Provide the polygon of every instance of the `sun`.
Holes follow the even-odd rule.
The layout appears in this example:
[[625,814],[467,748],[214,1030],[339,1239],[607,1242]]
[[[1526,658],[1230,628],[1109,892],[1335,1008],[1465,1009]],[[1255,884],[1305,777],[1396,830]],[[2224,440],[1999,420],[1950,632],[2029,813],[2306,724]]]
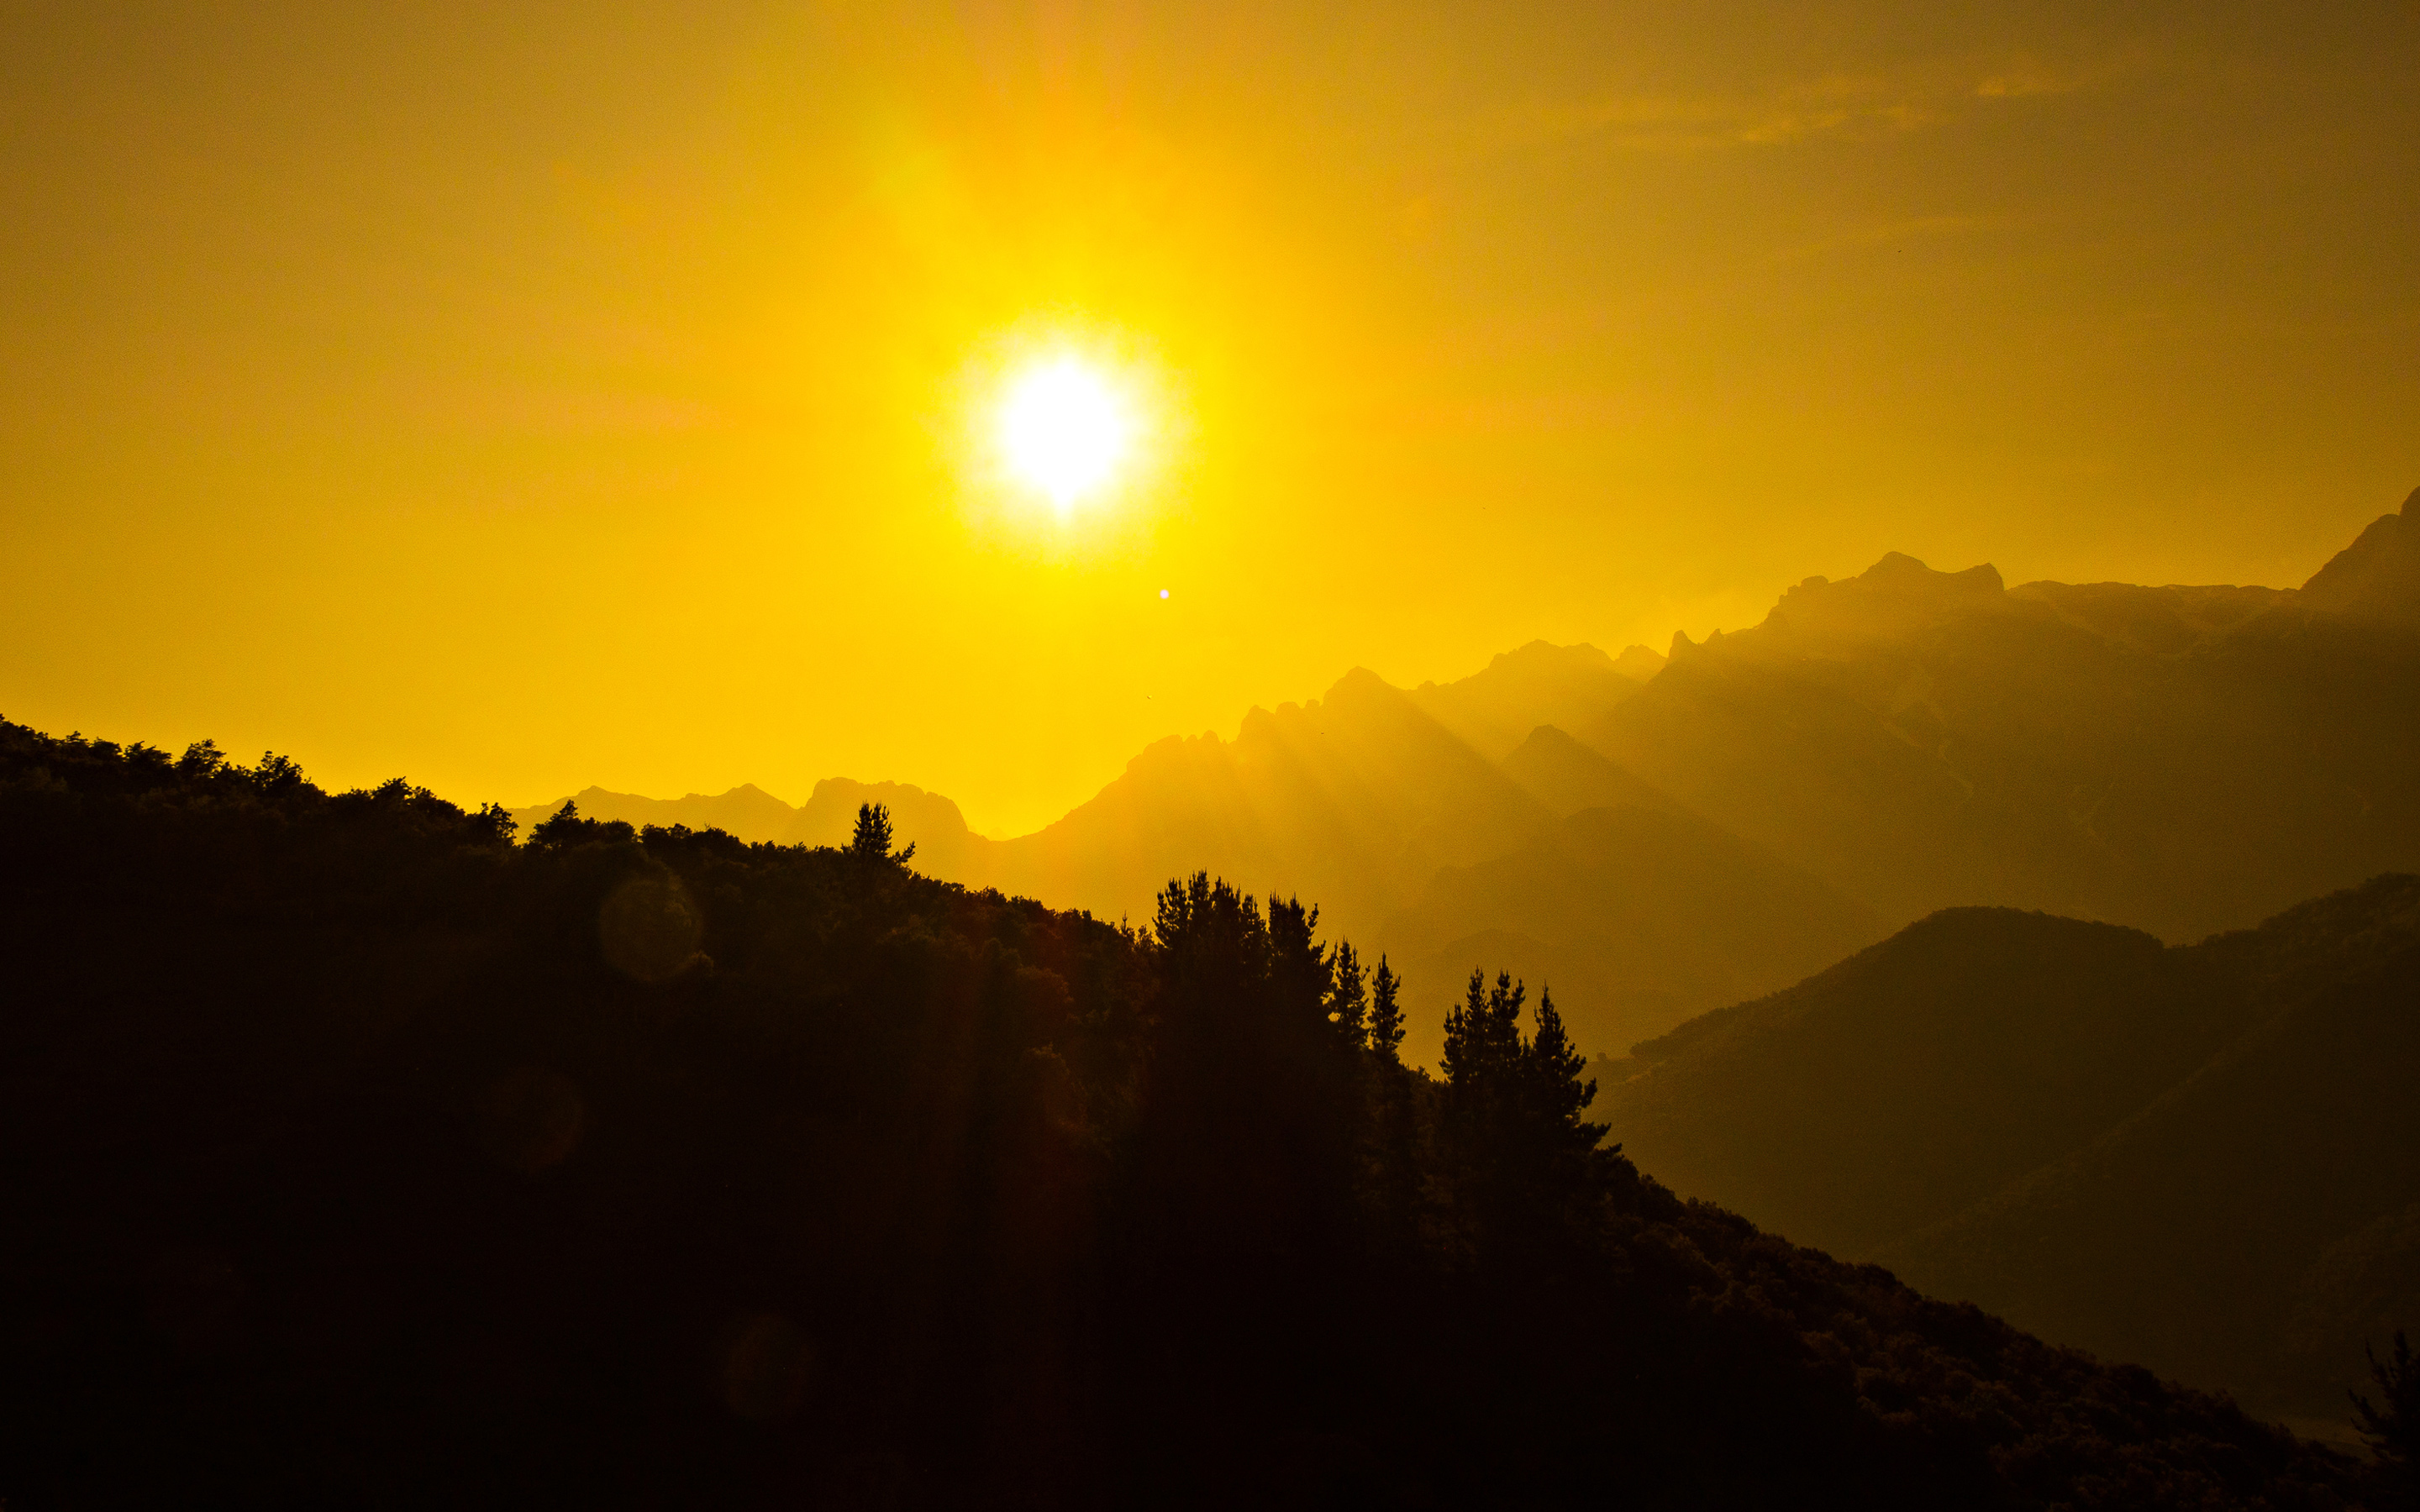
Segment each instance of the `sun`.
[[997,411],[997,441],[1008,473],[1047,499],[1062,516],[1114,481],[1132,450],[1138,426],[1131,403],[1103,373],[1076,356],[1063,355],[1035,361],[1010,376]]

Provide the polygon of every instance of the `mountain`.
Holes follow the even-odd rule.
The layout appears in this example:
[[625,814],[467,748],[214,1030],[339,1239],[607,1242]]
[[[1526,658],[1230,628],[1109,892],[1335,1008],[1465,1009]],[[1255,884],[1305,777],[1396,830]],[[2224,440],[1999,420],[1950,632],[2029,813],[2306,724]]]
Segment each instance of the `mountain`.
[[818,782],[806,804],[795,807],[748,783],[713,795],[692,794],[676,800],[657,799],[591,787],[566,798],[508,810],[524,832],[560,811],[568,801],[582,817],[644,827],[683,825],[694,831],[719,829],[749,843],[839,845],[848,841],[860,804],[879,802],[888,808],[901,843],[917,843],[945,875],[970,866],[968,856],[988,842],[971,833],[954,801],[908,784],[830,779]]
[[1945,574],[1896,553],[1843,583],[1812,579],[1787,593],[1760,625],[1697,643],[1677,637],[1668,667],[1575,737],[1695,812],[1769,850],[1895,921],[1965,903],[2011,906],[2131,925],[2177,941],[2248,925],[2294,903],[2386,871],[2420,866],[2420,789],[2409,780],[2412,752],[2420,748],[2420,640],[2381,622],[2394,603],[2420,606],[2405,580],[2407,520],[2390,516],[2303,590],[2035,583],[2008,589],[1989,566]]
[[1500,762],[1505,774],[1560,819],[1590,809],[1635,807],[1676,813],[1683,811],[1665,795],[1553,725],[1540,725]]
[[1704,1003],[1730,1001],[1776,981],[1805,976],[1882,933],[1881,920],[1816,879],[1693,815],[1661,800],[1581,809],[1497,857],[1436,872],[1416,903],[1390,919],[1377,940],[1409,964],[1409,980],[1451,982],[1482,962],[1511,967],[1587,1007],[1588,1044],[1620,1044],[1659,1029]]
[[1258,890],[1314,893],[1338,918],[1372,921],[1401,905],[1435,868],[1482,859],[1547,824],[1552,816],[1490,761],[1438,722],[1409,696],[1365,670],[1355,670],[1311,703],[1249,712],[1234,741],[1172,738],[1147,748],[1100,794],[1043,830],[999,844],[982,882],[1107,913],[1139,911],[1157,884],[1192,862]]
[[1785,992],[1699,1017],[1632,1051],[1640,1073],[1607,1090],[1614,1134],[1681,1192],[1716,1199],[1824,1248],[1859,1259],[1916,1228],[1947,1217],[2121,1120],[2195,1069],[2245,1027],[2246,1010],[2196,991],[2201,975],[2181,969],[2157,939],[2133,930],[2003,909],[1958,909],[1933,916]]
[[1879,1260],[1925,1290],[1972,1300],[2054,1338],[2240,1394],[2268,1409],[2324,1415],[2361,1374],[2361,1338],[2397,1305],[2420,1318],[2408,1212],[2420,1198],[2420,878],[2393,874],[2192,947],[2166,947],[2140,931],[2002,909],[1957,909],[1933,916],[1786,992],[1702,1016],[1607,1066],[1606,1119],[1624,1149],[1683,1194],[1710,1198],[1842,1257]]
[[[1806,873],[1695,816],[1552,727],[1539,727],[1497,763],[1428,713],[1440,690],[1408,694],[1357,670],[1312,702],[1249,714],[1233,743],[1206,736],[1155,745],[1096,797],[1040,832],[989,846],[958,879],[1135,918],[1159,878],[1199,865],[1258,891],[1320,898],[1327,923],[1388,953],[1419,1013],[1404,1053],[1424,1061],[1439,1048],[1434,1022],[1474,967],[1517,964],[1529,982],[1554,986],[1576,1034],[1590,1046],[1623,1042],[1708,1007],[1792,981],[1885,933],[1882,919]],[[1636,688],[1597,653],[1563,657],[1531,646],[1456,687],[1457,708],[1505,707],[1502,685],[1481,697],[1467,686],[1515,677],[1563,689],[1602,677]]]
[[27,1506],[1550,1506],[1623,1497],[1650,1506],[2344,1507],[2366,1493],[2361,1468],[2212,1396],[2059,1349],[1671,1194],[1597,1139],[1554,1019],[1501,994],[1443,1082],[1403,1066],[1355,1030],[1304,909],[1261,906],[1207,879],[1173,891],[1144,933],[922,876],[892,858],[572,818],[517,846],[502,810],[471,813],[406,783],[326,795],[293,766],[49,738],[0,723],[0,951],[12,975],[0,1031],[0,1175],[11,1232],[0,1267],[0,1483]]
[[2381,517],[2303,586],[2302,598],[2317,609],[2336,616],[2420,630],[2420,489],[2415,489],[2398,514]]
[[566,802],[575,804],[582,817],[628,823],[635,827],[684,825],[693,830],[719,829],[749,842],[780,842],[795,824],[799,810],[751,783],[716,795],[690,794],[679,799],[657,799],[592,786],[566,798],[508,810],[524,832],[560,811]]
[[[573,797],[583,818],[722,830],[752,842],[845,844],[860,803],[885,803],[920,869],[950,881],[1058,901],[1109,918],[1142,918],[1168,877],[1204,868],[1264,894],[1320,897],[1328,923],[1396,954],[1410,999],[1441,1010],[1475,966],[1518,963],[1528,980],[1549,983],[1586,1044],[1624,1043],[1701,1010],[1792,981],[1885,932],[1881,918],[1801,872],[1679,809],[1662,794],[1531,715],[1594,717],[1637,691],[1637,682],[1595,648],[1529,645],[1460,682],[1404,692],[1358,669],[1312,702],[1249,712],[1232,742],[1213,734],[1165,740],[1144,750],[1100,794],[1037,833],[1001,841],[971,834],[954,802],[909,785],[828,779],[797,810],[752,787],[664,802],[590,789]],[[1555,901],[1530,916],[1518,944],[1501,939],[1502,896]],[[1406,1046],[1416,1059],[1435,1056],[1437,1029],[1424,1013]],[[560,801],[513,811],[525,830],[562,809]],[[1520,739],[1503,733],[1525,717]]]
[[878,803],[889,810],[897,843],[917,846],[917,859],[934,874],[951,878],[980,870],[980,857],[994,842],[971,831],[954,801],[910,784],[886,781],[867,783],[842,778],[819,780],[809,798],[777,837],[780,843],[839,846],[848,842],[861,806]]
[[2203,1383],[2226,1385],[2269,1409],[2329,1413],[2345,1385],[2365,1381],[2362,1347],[2420,1319],[2420,1243],[2412,1227],[2420,1198],[2420,880],[2404,875],[2310,903],[2245,934],[2223,936],[2199,948],[2207,972],[2244,983],[2257,1023],[2185,1077],[2088,1142],[1942,1222],[1879,1249],[1875,1256],[1925,1289],[1976,1300],[2051,1336]]
[[1555,646],[1540,640],[1496,656],[1482,671],[1450,684],[1423,683],[1408,696],[1418,707],[1490,760],[1501,760],[1542,724],[1574,728],[1592,724],[1633,694],[1661,665],[1650,649],[1633,645],[1616,659],[1591,645]]
[[[884,801],[933,875],[1139,919],[1168,875],[1204,866],[1260,892],[1320,897],[1329,923],[1400,957],[1415,1001],[1442,1005],[1487,951],[1544,976],[1591,1046],[1656,1034],[1693,1013],[1781,988],[1900,925],[1947,906],[1996,905],[2111,922],[2180,941],[2254,923],[2296,901],[2420,864],[2420,792],[2407,778],[2420,737],[2420,640],[2391,623],[2412,544],[2402,517],[2389,517],[2303,589],[2035,583],[2009,588],[1989,565],[1948,574],[1895,552],[1847,582],[1810,579],[1786,593],[1760,625],[1653,653],[1528,643],[1458,682],[1401,690],[1357,670],[1312,702],[1249,712],[1235,736],[1171,737],[1147,748],[1096,795],[1041,831],[998,842],[971,834],[950,800],[903,785],[830,781],[788,816],[760,794],[725,828],[744,838],[837,844],[861,801]],[[657,807],[591,791],[581,811],[636,823],[690,823],[743,791]],[[1513,928],[1497,897],[1521,899],[1524,923]]]

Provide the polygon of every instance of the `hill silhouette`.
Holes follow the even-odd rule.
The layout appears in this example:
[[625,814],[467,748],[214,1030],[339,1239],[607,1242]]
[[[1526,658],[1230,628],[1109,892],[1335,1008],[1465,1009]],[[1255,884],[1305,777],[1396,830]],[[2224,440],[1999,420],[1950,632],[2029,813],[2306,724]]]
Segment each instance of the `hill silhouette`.
[[1960,909],[1937,915],[1788,992],[1704,1016],[1610,1064],[1606,1118],[1630,1152],[1683,1194],[1714,1199],[1837,1254],[1880,1260],[1925,1289],[1971,1300],[2058,1339],[2237,1392],[2269,1410],[2324,1416],[2361,1376],[2362,1344],[2392,1330],[2385,1314],[2420,1307],[2405,1217],[2420,1196],[2420,1135],[2410,1093],[2420,1061],[2409,1008],[2420,995],[2420,877],[2387,876],[2194,947],[2170,948],[2137,931],[2009,910]]
[[2223,936],[2199,949],[2215,977],[2257,983],[2245,995],[2256,1023],[2190,1074],[2088,1143],[1938,1224],[1883,1248],[1878,1256],[1924,1287],[1988,1303],[2056,1338],[2157,1365],[2186,1379],[2226,1385],[2267,1405],[2323,1415],[2363,1377],[2363,1343],[2378,1343],[2420,1309],[2420,1252],[2409,1228],[2420,1193],[2420,879],[2400,876],[2310,903],[2245,934]]
[[921,877],[891,855],[870,807],[847,849],[749,845],[728,835],[559,814],[517,847],[503,810],[469,813],[405,782],[328,795],[278,757],[243,768],[199,746],[182,758],[0,726],[0,918],[15,988],[0,1063],[0,1170],[19,1242],[0,1257],[0,1483],[26,1504],[1544,1505],[1621,1492],[1651,1505],[2347,1506],[2364,1489],[2350,1462],[2139,1368],[2105,1366],[1675,1197],[1598,1140],[1578,1056],[1548,1001],[1476,980],[1448,1019],[1441,1078],[1396,1063],[1392,984],[1318,939],[1313,911],[1196,877],[1165,887],[1143,931]]

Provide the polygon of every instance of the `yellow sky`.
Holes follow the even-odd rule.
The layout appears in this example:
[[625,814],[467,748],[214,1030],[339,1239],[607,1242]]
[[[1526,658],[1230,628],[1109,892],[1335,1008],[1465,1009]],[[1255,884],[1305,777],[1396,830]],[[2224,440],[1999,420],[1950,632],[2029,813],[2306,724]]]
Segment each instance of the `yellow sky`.
[[[666,795],[752,780],[797,801],[824,775],[909,780],[956,796],[979,829],[1027,829],[1086,797],[1152,738],[1233,725],[1246,705],[1311,696],[1357,662],[1402,684],[1461,675],[1531,638],[1621,644],[1746,623],[1798,577],[1855,572],[1888,548],[2025,579],[2298,582],[2420,476],[2420,7],[1775,5],[1148,5],[393,7],[11,6],[0,34],[0,715],[62,731],[288,751],[334,786],[403,773],[461,798],[530,802],[592,783]],[[1148,475],[1063,530],[968,467],[970,412],[1003,360],[1070,342],[1145,377],[1166,423]]]

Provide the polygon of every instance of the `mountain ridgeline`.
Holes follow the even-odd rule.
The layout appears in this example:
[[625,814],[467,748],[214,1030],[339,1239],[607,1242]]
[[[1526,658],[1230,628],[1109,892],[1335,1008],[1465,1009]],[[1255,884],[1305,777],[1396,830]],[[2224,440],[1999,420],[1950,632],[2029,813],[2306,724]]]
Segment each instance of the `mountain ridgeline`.
[[[16,1505],[1432,1506],[1630,1501],[1648,1506],[2347,1507],[2386,1487],[2350,1459],[2135,1367],[2104,1365],[1674,1196],[1599,1136],[1582,1050],[1546,993],[1472,974],[1452,1002],[1322,938],[1319,911],[1194,874],[1162,887],[1140,930],[917,874],[870,807],[846,847],[751,845],[724,833],[557,814],[519,845],[502,810],[471,813],[404,782],[330,795],[273,756],[253,767],[0,726],[0,916],[12,987],[0,1032],[0,1179],[18,1240],[0,1254],[0,1489]],[[1404,1065],[1397,1039],[1419,1017],[1442,1025],[1439,1076]],[[2175,1057],[2161,1029],[2138,1058]]]
[[[838,843],[860,802],[887,802],[934,875],[1140,918],[1165,877],[1205,866],[1256,890],[1320,897],[1331,921],[1388,957],[1421,992],[1445,993],[1482,959],[1551,980],[1577,1032],[1613,1046],[1659,1035],[1693,1014],[1776,991],[1940,908],[1992,904],[2119,924],[2185,944],[2387,872],[2420,869],[2420,494],[2296,589],[2004,583],[1989,565],[1947,574],[1895,553],[1849,581],[1806,580],[1753,628],[1612,658],[1589,646],[1527,645],[1461,682],[1399,690],[1358,670],[1312,702],[1250,713],[1234,738],[1170,738],[1144,750],[1096,796],[1037,833],[1000,841],[970,834],[954,804],[911,787],[828,782],[798,811],[750,789],[663,806],[595,791],[578,795],[582,812],[642,823],[715,824],[745,838]],[[1420,1025],[1406,1053],[1434,1063],[1435,1027]],[[560,801],[516,812],[528,824]]]
[[1602,1068],[1606,1117],[1631,1154],[1683,1193],[1724,1203],[1836,1255],[1879,1261],[1927,1292],[1970,1300],[2051,1337],[2237,1395],[2264,1411],[2319,1419],[2338,1414],[2346,1386],[2364,1378],[2363,1355],[2420,1312],[2420,876],[2392,875],[2291,909],[2259,927],[2174,949],[2136,931],[2002,909],[1947,910],[1783,994],[1701,1017]]

